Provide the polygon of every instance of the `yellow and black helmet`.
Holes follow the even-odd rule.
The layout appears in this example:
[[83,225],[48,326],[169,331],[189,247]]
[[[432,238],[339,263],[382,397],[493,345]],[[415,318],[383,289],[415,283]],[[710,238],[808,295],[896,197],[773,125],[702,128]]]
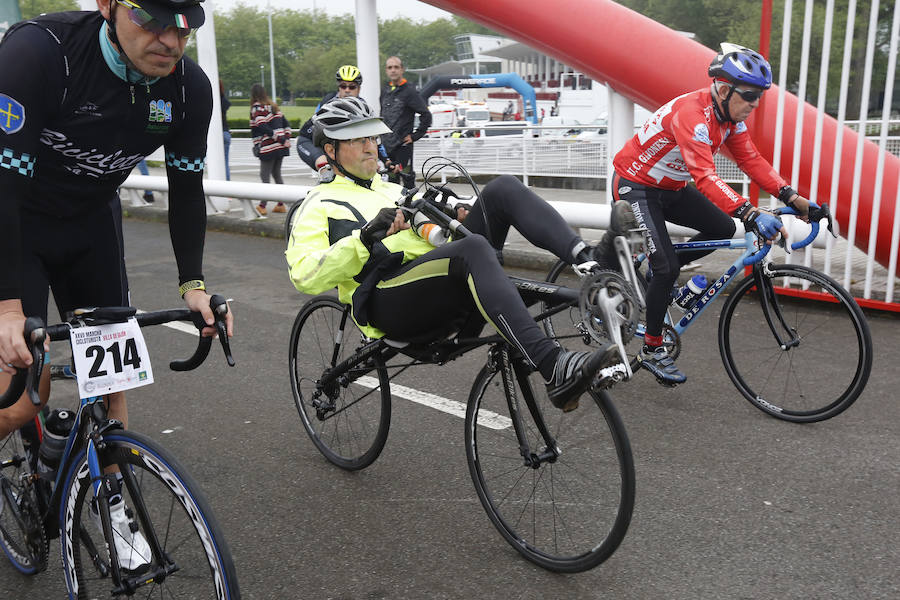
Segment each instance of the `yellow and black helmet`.
[[343,65],[336,71],[336,80],[338,83],[342,82],[354,82],[361,86],[362,81],[362,77],[361,73],[357,67],[353,65]]

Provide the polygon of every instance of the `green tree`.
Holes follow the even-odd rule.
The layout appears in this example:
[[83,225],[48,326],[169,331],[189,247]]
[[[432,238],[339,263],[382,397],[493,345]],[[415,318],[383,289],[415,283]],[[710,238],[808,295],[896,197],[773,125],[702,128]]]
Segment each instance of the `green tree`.
[[23,19],[30,19],[45,13],[79,10],[79,6],[76,0],[19,0],[19,7]]

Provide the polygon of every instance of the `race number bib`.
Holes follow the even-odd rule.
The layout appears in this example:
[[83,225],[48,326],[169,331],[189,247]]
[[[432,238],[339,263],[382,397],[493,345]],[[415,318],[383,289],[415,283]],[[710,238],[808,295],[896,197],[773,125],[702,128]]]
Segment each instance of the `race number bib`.
[[72,329],[70,338],[75,366],[80,397],[85,398],[121,391],[153,383],[152,370],[144,339],[139,326],[133,317],[128,322]]

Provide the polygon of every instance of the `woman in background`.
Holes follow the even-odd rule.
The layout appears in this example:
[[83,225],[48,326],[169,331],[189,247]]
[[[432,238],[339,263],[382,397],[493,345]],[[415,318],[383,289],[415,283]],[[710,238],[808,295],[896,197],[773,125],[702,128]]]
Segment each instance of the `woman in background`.
[[[289,154],[290,144],[290,126],[276,104],[269,98],[263,86],[259,84],[254,84],[251,89],[251,105],[250,116],[251,134],[253,138],[253,152],[260,160],[260,177],[263,183],[269,183],[270,177],[274,179],[276,184],[283,184],[281,173],[281,166],[283,158]],[[261,201],[257,208],[258,212],[262,215],[267,214],[266,201]],[[279,201],[272,211],[278,213],[286,213],[286,207]]]

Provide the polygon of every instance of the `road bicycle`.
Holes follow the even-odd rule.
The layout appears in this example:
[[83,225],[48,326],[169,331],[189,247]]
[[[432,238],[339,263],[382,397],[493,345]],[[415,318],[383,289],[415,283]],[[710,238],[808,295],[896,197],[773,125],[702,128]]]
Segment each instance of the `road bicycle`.
[[[427,364],[442,365],[476,349],[487,347],[487,362],[475,377],[465,411],[465,442],[467,465],[478,496],[490,519],[507,542],[531,562],[556,572],[579,572],[598,566],[616,550],[627,532],[634,506],[635,478],[633,459],[625,428],[608,392],[595,386],[583,395],[578,409],[566,414],[550,405],[540,373],[534,373],[517,349],[498,335],[481,335],[482,319],[416,342],[368,338],[359,330],[351,316],[349,307],[328,294],[311,298],[298,312],[291,332],[288,358],[293,397],[303,426],[318,450],[334,465],[350,471],[366,468],[378,458],[387,440],[391,416],[391,380],[411,366]],[[545,302],[552,307],[535,317],[539,322],[551,313],[578,303],[579,290],[532,280],[510,277],[529,307]],[[458,236],[469,234],[463,225],[446,214],[432,192],[414,200],[412,190],[399,204],[411,211],[420,211]]]
[[[676,252],[707,248],[743,250],[733,263],[685,310],[673,304],[668,311],[663,333],[664,343],[674,360],[681,352],[681,337],[719,295],[727,295],[718,322],[718,345],[726,373],[743,397],[765,413],[782,420],[799,423],[817,422],[836,416],[853,404],[865,387],[872,369],[873,355],[871,333],[863,312],[851,295],[832,278],[812,268],[797,264],[772,262],[768,255],[772,246],[751,232],[740,239],[675,243]],[[594,284],[588,288],[601,297],[621,288],[634,292],[643,308],[643,294],[651,274],[645,251],[646,230],[638,228],[616,238],[615,247],[622,272],[604,271],[588,275]],[[587,345],[608,340],[602,315],[575,310],[544,322],[548,334],[561,338],[581,338]],[[624,341],[643,337],[642,309],[619,317],[615,332]],[[789,245],[794,250],[808,246],[818,235],[821,220],[827,220],[828,228],[834,236],[827,205],[811,208],[811,231],[807,238]],[[551,282],[567,283],[585,276],[561,260],[552,267],[546,279]],[[750,272],[731,289],[738,273],[749,267]],[[778,214],[796,214],[787,207],[774,211]],[[631,354],[630,367],[635,370],[639,364]]]
[[[102,395],[81,398],[55,471],[47,472],[39,447],[43,433],[40,421],[22,428],[0,442],[0,547],[18,571],[31,576],[47,568],[50,538],[60,537],[63,569],[70,598],[86,599],[121,595],[146,597],[239,599],[240,593],[231,553],[206,498],[194,479],[171,453],[145,435],[124,429],[121,422],[108,418]],[[139,313],[132,307],[77,309],[69,322],[45,327],[40,319],[28,318],[25,333],[34,361],[32,368],[19,370],[0,400],[0,409],[12,405],[26,389],[35,405],[41,403],[36,393],[44,358],[44,339],[69,340],[71,336],[94,335],[100,326],[124,323],[133,317],[140,326],[192,320],[199,330],[204,326],[202,317],[185,309]],[[105,341],[87,350],[95,356],[91,375],[106,375],[97,354],[118,354],[115,364],[131,361],[135,368],[148,368],[134,351],[133,338],[124,340],[124,353]],[[229,365],[234,366],[224,324],[227,305],[223,297],[213,295],[211,305],[216,318],[216,329]],[[172,361],[169,367],[179,372],[199,367],[209,353],[213,337],[200,337],[197,349],[189,359]],[[113,526],[110,514],[111,497],[118,487],[124,502],[130,535]],[[142,550],[132,543],[139,532],[147,542]],[[143,552],[139,561],[133,554]]]

